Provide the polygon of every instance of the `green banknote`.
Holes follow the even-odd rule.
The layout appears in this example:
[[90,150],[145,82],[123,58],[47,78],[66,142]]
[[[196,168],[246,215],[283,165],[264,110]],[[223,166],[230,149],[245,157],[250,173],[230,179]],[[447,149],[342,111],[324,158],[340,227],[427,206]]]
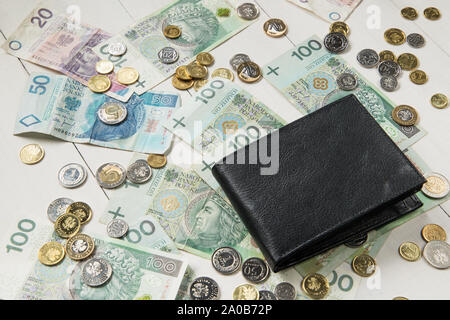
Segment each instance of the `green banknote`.
[[[424,136],[426,133],[420,126],[403,127],[393,121],[391,114],[396,105],[391,101],[372,84],[340,57],[327,51],[323,45],[321,38],[313,36],[264,66],[263,71],[264,77],[288,99],[299,111],[306,115],[346,95],[354,94],[383,129],[403,151]],[[346,91],[340,90],[336,82],[337,77],[343,73],[351,73],[357,78],[358,86],[354,91]]]

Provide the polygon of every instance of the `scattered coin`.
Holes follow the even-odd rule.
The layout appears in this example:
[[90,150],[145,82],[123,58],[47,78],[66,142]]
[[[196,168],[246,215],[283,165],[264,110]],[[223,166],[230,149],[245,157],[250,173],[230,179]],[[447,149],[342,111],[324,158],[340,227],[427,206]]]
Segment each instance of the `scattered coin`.
[[403,70],[409,71],[413,70],[417,68],[419,63],[417,58],[415,55],[408,53],[403,53],[398,57],[397,62]]
[[406,37],[405,33],[401,30],[396,28],[391,28],[387,30],[386,30],[384,34],[384,37],[387,42],[393,45],[400,45],[406,42]]
[[353,74],[349,73],[342,73],[337,77],[336,81],[340,89],[346,91],[350,91],[356,89],[358,85],[358,83],[356,78]]
[[438,20],[441,16],[440,12],[437,8],[433,7],[429,7],[424,10],[424,14],[427,19],[432,20]]
[[108,53],[114,56],[121,56],[125,54],[127,50],[127,48],[125,44],[120,42],[115,42],[117,43],[110,43],[107,48]]
[[158,52],[158,56],[161,62],[165,64],[170,64],[175,62],[178,60],[179,56],[178,52],[173,48],[171,47],[165,47]]
[[56,234],[62,238],[69,238],[77,234],[80,229],[81,225],[80,220],[75,215],[66,213],[58,217],[56,221],[55,222],[55,230]]
[[408,298],[399,296],[400,297],[394,297],[393,300],[410,300]]
[[389,76],[398,77],[401,71],[400,65],[394,61],[388,60],[381,62],[378,66],[378,71],[381,76]]
[[259,300],[277,300],[277,298],[274,293],[268,290],[260,290],[259,293]]
[[107,163],[99,167],[96,174],[96,178],[100,186],[104,188],[109,189],[117,188],[125,182],[126,178],[126,172],[125,168],[121,165],[117,163],[111,163]]
[[380,82],[381,87],[386,91],[391,92],[395,90],[397,88],[398,84],[396,77],[390,76],[383,76],[385,77],[381,77]]
[[233,56],[230,61],[230,65],[232,66],[233,70],[237,71],[237,70],[239,66],[240,65],[245,62],[250,62],[251,60],[248,55],[240,53]]
[[83,202],[73,202],[68,206],[66,210],[66,214],[71,214],[76,216],[79,220],[81,225],[88,223],[91,220],[92,216],[92,210],[89,205]]
[[103,104],[98,110],[97,115],[100,121],[108,125],[113,125],[118,124],[122,122],[126,119],[128,113],[125,105],[117,101],[110,101]]
[[376,269],[376,263],[374,259],[370,256],[366,254],[362,254],[355,257],[352,262],[352,268],[356,274],[357,274],[362,277],[369,277],[373,275],[375,273]]
[[327,278],[322,275],[317,273],[313,273],[306,276],[303,280],[301,284],[302,289],[310,298],[315,299],[324,299],[329,292],[330,288]]
[[43,264],[48,266],[52,266],[57,264],[63,260],[65,255],[65,252],[63,246],[59,243],[55,241],[51,241],[51,242],[46,243],[39,249],[38,256],[39,261]]
[[426,83],[428,79],[427,75],[424,71],[420,70],[415,70],[410,73],[409,77],[412,82],[419,85]]
[[446,95],[439,93],[435,94],[431,97],[431,103],[433,107],[440,109],[446,108],[448,105],[448,99]]
[[260,283],[266,280],[270,274],[270,270],[265,261],[256,257],[247,259],[242,266],[242,273],[245,279],[253,283]]
[[362,234],[345,243],[345,246],[352,248],[358,248],[365,244],[368,238],[368,235],[366,234]]
[[429,173],[424,175],[427,180],[427,182],[423,185],[421,190],[426,196],[430,198],[439,199],[443,198],[448,195],[450,189],[448,180],[442,175],[437,173]]
[[43,147],[38,144],[28,144],[23,147],[20,151],[19,156],[21,160],[24,164],[32,165],[37,163],[40,162],[43,158],[45,154]]
[[208,80],[206,79],[198,79],[200,80],[195,80],[193,86],[194,90],[197,91],[205,85],[207,84]]
[[73,260],[77,261],[85,259],[90,256],[93,252],[95,247],[95,242],[90,236],[83,234],[76,234],[76,235],[67,240],[65,248],[68,256]]
[[192,300],[217,300],[219,297],[219,289],[218,285],[216,281],[208,277],[199,277],[194,280],[191,285],[189,290]]
[[177,26],[173,25],[169,25],[164,28],[163,33],[165,37],[171,39],[175,39],[181,36],[181,29]]
[[51,222],[55,223],[58,217],[66,213],[66,211],[69,205],[73,203],[74,201],[68,198],[58,198],[50,203],[49,208],[48,206],[47,213],[48,217]]
[[258,289],[254,286],[250,284],[242,284],[235,288],[233,292],[233,300],[259,300],[259,297],[260,298]]
[[58,178],[61,185],[66,188],[75,188],[83,184],[87,177],[87,173],[83,166],[79,164],[75,163],[70,163],[61,168],[58,173]]
[[446,241],[446,233],[444,229],[438,225],[434,224],[429,224],[425,226],[424,226],[421,232],[423,239],[428,242],[433,240]]
[[421,35],[417,33],[412,33],[407,36],[407,42],[411,47],[416,48],[420,48],[424,46],[425,42],[425,40],[422,35]]
[[242,261],[241,255],[234,249],[230,247],[224,247],[218,249],[214,251],[213,255],[211,257],[212,264],[215,270],[223,274],[227,275],[231,274],[235,272],[240,268]]
[[252,3],[244,3],[237,7],[237,12],[240,17],[246,20],[252,20],[256,19],[259,15],[259,11],[257,7]]
[[88,86],[90,90],[96,93],[101,93],[105,92],[109,90],[111,86],[111,80],[105,75],[95,75],[88,80]]
[[407,105],[402,105],[395,107],[392,112],[392,117],[394,121],[400,125],[405,126],[410,126],[415,125],[418,119],[418,115],[416,110],[412,107]]
[[131,67],[124,67],[119,70],[118,70],[116,75],[117,79],[118,82],[124,85],[130,85],[135,83],[139,78],[139,72],[135,69]]
[[396,61],[396,57],[394,53],[392,51],[386,50],[384,50],[379,53],[379,55],[380,61],[384,61],[388,60],[392,61]]
[[339,32],[345,35],[346,36],[348,36],[350,29],[348,25],[345,22],[341,21],[336,21],[330,25],[329,32]]
[[180,80],[175,74],[172,78],[172,85],[177,89],[182,90],[186,90],[190,88],[194,85],[194,80]]
[[125,221],[121,219],[113,219],[108,223],[107,228],[107,233],[109,237],[114,238],[121,238],[127,234],[129,227],[126,221]]
[[132,183],[137,184],[142,184],[146,182],[151,178],[152,174],[152,170],[151,168],[145,160],[138,160],[129,166],[127,170],[127,179],[131,181]]
[[196,57],[196,61],[201,65],[205,66],[209,66],[213,64],[214,62],[214,58],[210,53],[206,52],[200,52]]
[[83,283],[91,287],[98,287],[104,284],[111,278],[113,270],[109,262],[102,258],[94,257],[85,262],[82,268],[82,276],[81,276]]
[[150,167],[157,169],[164,167],[167,163],[167,159],[165,155],[155,154],[150,154],[147,159],[147,163],[151,166]]
[[421,251],[418,245],[412,242],[405,242],[400,245],[399,249],[399,253],[401,257],[408,261],[412,261],[410,262],[417,261],[421,256]]
[[436,268],[441,269],[446,269],[450,267],[450,245],[443,241],[433,240],[428,242],[425,246],[423,250],[423,256],[427,262]]
[[187,67],[185,66],[181,66],[176,69],[175,74],[176,77],[181,80],[192,80],[192,78],[188,72],[187,71]]
[[418,15],[418,13],[416,9],[411,7],[406,7],[401,10],[401,15],[405,18],[409,20],[413,20],[417,19]]
[[340,32],[332,32],[328,34],[327,34],[324,39],[324,45],[328,51],[329,51],[336,54],[342,52],[346,49],[348,45],[348,41],[345,35]]
[[255,63],[251,61],[249,61],[240,64],[237,70],[237,73],[240,80],[247,83],[252,83],[258,81],[262,76],[261,70],[259,66]]
[[296,298],[296,291],[295,287],[291,284],[287,282],[283,282],[278,284],[277,284],[275,288],[274,293],[278,300],[295,300]]
[[379,63],[380,59],[378,54],[375,50],[371,49],[362,49],[357,55],[357,61],[364,67],[368,68],[372,68],[376,66]]
[[114,65],[111,61],[107,60],[101,60],[97,62],[95,68],[97,73],[102,74],[107,74],[111,73],[114,69]]
[[268,20],[264,23],[263,28],[265,32],[268,36],[275,37],[280,37],[287,33],[287,26],[282,19],[273,18]]
[[214,70],[212,74],[211,75],[212,78],[219,77],[221,77],[229,80],[234,81],[234,75],[232,71],[228,69],[224,68],[219,68],[215,70]]
[[206,77],[208,73],[208,69],[205,66],[201,65],[194,64],[190,64],[186,66],[186,67],[188,74],[193,78],[198,79],[202,79]]

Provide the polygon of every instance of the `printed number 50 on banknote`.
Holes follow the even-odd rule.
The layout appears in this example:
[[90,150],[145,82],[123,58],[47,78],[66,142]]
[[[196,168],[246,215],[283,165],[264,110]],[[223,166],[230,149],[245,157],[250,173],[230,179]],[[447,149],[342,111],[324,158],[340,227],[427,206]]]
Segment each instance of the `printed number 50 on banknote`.
[[[427,133],[419,126],[403,127],[394,122],[391,115],[395,105],[372,84],[363,77],[343,59],[336,55],[329,53],[324,47],[320,38],[313,36],[269,63],[263,69],[264,77],[274,86],[303,114],[308,114],[346,95],[354,94],[391,138],[402,150],[407,148],[416,142]],[[351,73],[357,78],[358,86],[354,91],[344,91],[339,89],[336,80],[341,73]]]

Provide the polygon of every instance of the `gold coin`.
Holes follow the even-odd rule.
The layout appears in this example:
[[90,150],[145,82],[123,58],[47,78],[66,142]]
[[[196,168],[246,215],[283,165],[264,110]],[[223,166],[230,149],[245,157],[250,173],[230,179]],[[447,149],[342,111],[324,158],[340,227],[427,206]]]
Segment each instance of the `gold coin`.
[[62,261],[65,255],[65,252],[63,246],[59,243],[55,241],[52,241],[45,244],[39,249],[38,256],[39,261],[43,264],[48,266],[52,266],[57,264]]
[[186,65],[187,71],[192,78],[198,79],[202,79],[206,77],[208,73],[208,69],[204,66],[195,64],[190,64]]
[[434,107],[440,109],[446,108],[448,105],[448,99],[446,95],[439,93],[435,94],[431,97],[431,103],[433,106]]
[[187,71],[187,67],[185,66],[181,66],[177,68],[175,72],[175,76],[180,80],[192,80],[192,78],[188,72]]
[[324,299],[329,292],[330,288],[327,278],[322,275],[317,273],[313,273],[306,276],[303,280],[301,284],[302,289],[310,298],[315,299]]
[[76,234],[76,235],[67,240],[65,248],[67,254],[71,259],[76,261],[85,259],[90,256],[93,252],[95,247],[95,242],[90,236],[83,234]]
[[409,20],[414,20],[418,17],[418,13],[416,9],[411,7],[406,7],[401,10],[401,15],[405,18]]
[[421,232],[423,239],[428,242],[433,240],[446,241],[446,233],[444,229],[438,225],[434,224],[429,224],[425,226],[424,226]]
[[347,36],[350,31],[350,29],[348,25],[344,22],[340,21],[337,21],[331,24],[329,29],[330,33],[333,32],[339,32]]
[[174,39],[180,37],[181,35],[181,29],[177,26],[173,25],[169,25],[165,27],[163,31],[164,36],[170,39]]
[[233,300],[259,300],[259,293],[258,289],[254,286],[250,284],[242,284],[235,288],[233,292]]
[[56,234],[62,238],[69,238],[73,236],[79,232],[81,225],[80,220],[75,215],[66,213],[58,217],[54,224]]
[[412,72],[411,72],[409,76],[411,81],[416,84],[420,84],[419,85],[426,83],[428,79],[427,75],[424,71],[420,70],[416,70]]
[[167,159],[165,155],[155,154],[150,154],[147,159],[147,163],[151,166],[150,167],[157,169],[164,167],[167,163]]
[[258,81],[262,76],[260,67],[255,63],[250,61],[248,61],[240,64],[237,69],[237,73],[240,80],[247,83],[252,83]]
[[400,45],[406,42],[406,37],[405,33],[401,30],[397,28],[391,28],[387,30],[386,30],[384,34],[384,37],[387,42],[393,45]]
[[268,36],[275,37],[275,38],[283,36],[287,31],[287,26],[283,20],[275,18],[273,18],[266,21],[263,26],[264,31]]
[[210,53],[206,52],[200,52],[196,57],[196,61],[201,65],[205,66],[209,66],[213,64],[214,62],[214,58]]
[[111,61],[107,60],[101,60],[97,62],[95,68],[98,74],[107,74],[111,73],[114,69],[114,65]]
[[369,277],[373,275],[375,273],[376,269],[376,261],[370,256],[366,254],[362,254],[355,257],[352,262],[352,268],[355,273],[362,277]]
[[399,249],[399,253],[401,257],[408,261],[412,261],[410,262],[417,261],[421,256],[421,250],[418,245],[412,242],[405,242],[400,245]]
[[417,57],[414,55],[410,53],[403,53],[397,58],[397,62],[403,70],[410,71],[411,71],[417,68],[419,63]]
[[201,90],[199,89],[201,88],[209,81],[206,79],[202,79],[200,80],[196,80],[195,79],[194,84],[193,86],[195,91]]
[[384,50],[379,53],[380,61],[384,61],[388,60],[392,61],[396,61],[396,57],[394,53],[392,51],[386,50]]
[[433,7],[429,7],[424,10],[424,14],[427,19],[432,20],[438,20],[441,16],[440,12],[437,8]]
[[90,90],[97,93],[101,93],[105,92],[109,90],[111,86],[111,80],[105,75],[96,75],[92,77],[91,77],[88,82],[88,86]]
[[45,152],[43,148],[38,144],[28,144],[30,145],[25,145],[20,151],[19,156],[22,162],[29,165],[35,164],[39,162],[44,158]]
[[410,126],[415,125],[418,119],[418,115],[416,110],[412,107],[407,105],[401,105],[396,107],[395,107],[392,112],[392,117],[395,122],[402,126]]
[[126,85],[130,85],[136,82],[139,78],[139,72],[135,69],[131,67],[125,67],[120,69],[117,73],[117,81],[122,84]]
[[393,300],[410,300],[408,298],[399,296],[400,297],[394,297]]
[[172,78],[172,85],[177,89],[181,90],[185,90],[191,88],[194,84],[194,80],[181,80],[176,77],[176,75],[175,74]]
[[234,81],[234,75],[232,71],[226,68],[219,68],[215,70],[214,70],[211,76],[213,78],[217,77],[221,77],[229,80]]
[[71,214],[76,216],[79,220],[81,224],[81,225],[85,224],[91,220],[92,216],[92,211],[89,205],[83,202],[74,202],[68,206],[66,210],[66,214]]

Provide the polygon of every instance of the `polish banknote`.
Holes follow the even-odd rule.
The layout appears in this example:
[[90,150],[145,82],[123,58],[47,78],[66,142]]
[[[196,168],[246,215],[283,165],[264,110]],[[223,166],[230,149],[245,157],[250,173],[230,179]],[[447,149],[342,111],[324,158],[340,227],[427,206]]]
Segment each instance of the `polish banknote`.
[[[383,129],[403,151],[423,137],[427,133],[419,126],[404,127],[397,124],[392,118],[392,111],[396,105],[391,101],[373,85],[369,82],[345,61],[340,57],[327,51],[323,45],[321,38],[313,36],[275,59],[263,67],[264,78],[282,93],[290,102],[296,108],[305,115],[310,113],[346,95],[354,94]],[[358,86],[354,91],[346,91],[340,90],[336,82],[337,77],[343,73],[351,73],[357,78]]]
[[[8,53],[17,57],[62,73],[86,85],[91,77],[97,74],[94,66],[101,58],[93,52],[93,47],[111,37],[102,29],[92,27],[73,19],[68,12],[69,2],[58,0],[47,0],[39,3],[37,7],[32,11],[5,43],[3,47]],[[112,83],[110,90],[105,93],[111,97],[124,102],[128,100],[133,93],[132,89],[119,83],[115,79],[115,73],[109,75]]]
[[[239,17],[231,4],[224,0],[177,0],[164,8],[145,17],[116,35],[97,45],[93,50],[103,59],[108,59],[114,63],[116,68],[124,66],[135,67],[140,73],[140,80],[133,88],[139,95],[152,88],[172,75],[178,66],[185,65],[195,58],[197,54],[203,51],[209,51],[239,32],[252,23]],[[165,64],[159,61],[158,52],[165,47],[172,47],[178,52],[179,58],[175,63]],[[110,43],[123,42],[127,47],[127,51],[122,57],[112,57],[106,49]],[[176,39],[167,39],[162,32],[167,25],[175,25],[181,28],[181,36]],[[217,16],[218,8],[230,8],[230,15],[226,17]]]
[[[68,141],[79,143],[87,143],[112,148],[150,153],[162,154],[170,147],[173,135],[161,125],[161,122],[169,118],[176,108],[180,107],[180,97],[175,94],[148,92],[140,96],[135,94],[125,103],[119,102],[114,99],[103,94],[94,93],[77,81],[68,77],[41,73],[32,73],[28,81],[17,116],[14,134],[20,134],[32,132],[47,134]],[[122,122],[115,125],[108,125],[98,120],[97,111],[104,103],[112,101],[123,104],[127,110],[127,118]]]
[[362,0],[297,0],[287,0],[290,2],[304,9],[312,12],[321,18],[328,22],[345,21],[351,14],[359,4]]

